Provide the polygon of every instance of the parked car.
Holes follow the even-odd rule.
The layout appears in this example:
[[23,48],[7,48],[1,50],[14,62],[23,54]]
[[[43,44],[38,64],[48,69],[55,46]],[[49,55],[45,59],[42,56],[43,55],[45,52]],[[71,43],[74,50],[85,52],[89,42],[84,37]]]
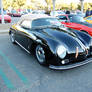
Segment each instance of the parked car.
[[45,14],[45,11],[43,10],[36,10],[32,11],[32,14]]
[[87,22],[91,24],[92,24],[92,15],[84,18],[86,21]]
[[10,16],[15,17],[21,17],[21,13],[17,12],[16,10],[11,10],[13,11],[6,13]]
[[[11,17],[8,15],[4,15],[4,19],[5,23],[11,23]],[[2,15],[0,15],[0,24],[2,20]]]
[[67,27],[77,30],[88,33],[89,34],[92,36],[92,24],[87,23],[82,16],[81,16],[74,14],[68,14],[70,15],[66,14],[65,15],[61,15],[56,18],[60,19],[58,20],[62,22],[61,23],[65,25]]
[[65,12],[58,10],[60,11],[52,11],[50,12],[50,16],[58,16],[62,14],[65,14]]
[[15,44],[15,43],[19,45],[25,50],[29,53],[35,52],[34,53],[38,61],[41,65],[46,65],[50,67],[48,68],[55,69],[68,69],[73,68],[78,66],[83,65],[87,63],[92,61],[92,60],[87,60],[92,58],[88,58],[92,53],[91,54],[92,42],[91,37],[87,34],[86,33],[75,30],[70,30],[63,27],[59,21],[55,18],[50,16],[44,15],[35,15],[29,14],[27,15],[23,15],[18,23],[17,23],[13,25],[12,26],[9,31],[10,38],[11,42]]
[[85,13],[80,12],[82,11],[77,11],[76,14],[81,16],[84,17],[85,17]]
[[[4,15],[4,19],[5,23],[11,23],[11,18],[8,14],[7,16],[6,10],[3,11]],[[0,11],[0,24],[2,20],[1,10]]]

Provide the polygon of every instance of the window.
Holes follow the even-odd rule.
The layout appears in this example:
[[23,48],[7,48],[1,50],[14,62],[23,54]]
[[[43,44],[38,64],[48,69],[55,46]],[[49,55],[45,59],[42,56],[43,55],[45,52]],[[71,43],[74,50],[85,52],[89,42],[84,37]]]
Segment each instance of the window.
[[80,23],[81,22],[85,22],[84,18],[80,16],[75,15],[73,16],[69,16],[70,22]]
[[41,18],[39,19],[33,20],[32,23],[32,27],[47,26],[52,26],[53,25],[60,26],[62,24],[55,18]]
[[27,29],[31,29],[31,21],[27,20],[25,20],[20,24],[21,26],[22,27]]
[[88,17],[87,20],[92,20],[92,17]]
[[59,19],[63,20],[67,20],[67,17],[65,16],[58,16]]

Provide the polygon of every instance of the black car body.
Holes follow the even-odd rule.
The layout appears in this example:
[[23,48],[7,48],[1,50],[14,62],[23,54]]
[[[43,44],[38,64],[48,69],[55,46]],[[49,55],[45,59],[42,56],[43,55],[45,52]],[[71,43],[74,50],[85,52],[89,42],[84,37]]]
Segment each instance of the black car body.
[[67,69],[79,66],[87,63],[91,61],[89,56],[91,56],[91,37],[87,34],[83,33],[85,32],[80,32],[76,30],[69,30],[63,27],[59,21],[55,18],[49,16],[33,15],[24,15],[17,24],[16,24],[11,27],[9,32],[11,40],[13,43],[17,43],[18,44],[23,48],[29,53],[33,51],[34,51],[36,56],[39,63],[43,65],[48,65],[50,68],[55,69]]

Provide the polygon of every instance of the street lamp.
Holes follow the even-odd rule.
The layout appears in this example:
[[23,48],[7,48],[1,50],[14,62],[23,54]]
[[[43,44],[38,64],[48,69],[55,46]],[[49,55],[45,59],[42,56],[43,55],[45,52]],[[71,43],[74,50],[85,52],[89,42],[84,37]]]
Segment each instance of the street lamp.
[[2,24],[4,24],[4,18],[3,7],[2,0],[0,0],[0,7],[1,11],[0,9],[1,13],[2,17],[1,15],[2,18],[2,22],[1,20]]
[[57,0],[53,0],[53,14],[54,12],[53,17],[55,14],[55,1]]
[[81,11],[83,14],[83,1],[85,0],[80,0],[81,4]]

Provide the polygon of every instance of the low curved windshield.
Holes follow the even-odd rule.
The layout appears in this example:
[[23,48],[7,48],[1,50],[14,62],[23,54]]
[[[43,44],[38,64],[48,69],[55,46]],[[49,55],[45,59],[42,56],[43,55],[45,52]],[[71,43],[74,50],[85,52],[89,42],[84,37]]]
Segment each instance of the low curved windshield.
[[32,23],[32,27],[47,26],[53,26],[53,25],[57,26],[61,26],[61,23],[55,18],[41,18],[39,19],[33,20]]
[[75,16],[77,15],[73,16],[69,16],[70,22],[85,22],[84,18],[80,16]]

